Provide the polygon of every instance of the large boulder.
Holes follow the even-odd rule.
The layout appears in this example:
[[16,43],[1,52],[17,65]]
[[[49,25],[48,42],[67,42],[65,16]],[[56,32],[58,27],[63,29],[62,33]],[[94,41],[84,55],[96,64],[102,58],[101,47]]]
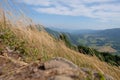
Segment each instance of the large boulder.
[[[0,80],[114,80],[111,76],[102,74],[98,72],[88,68],[84,68],[83,66],[83,68],[77,67],[78,66],[74,64],[70,61],[60,57],[56,58],[54,58],[43,63],[35,62],[34,63],[22,66],[18,66],[18,68],[14,68],[15,66],[11,68],[8,71],[10,72],[5,73],[2,71],[1,70],[6,66],[1,65],[0,76]],[[13,63],[16,64],[20,64],[18,63]],[[0,62],[3,63],[3,61]],[[9,64],[8,62],[7,64]]]

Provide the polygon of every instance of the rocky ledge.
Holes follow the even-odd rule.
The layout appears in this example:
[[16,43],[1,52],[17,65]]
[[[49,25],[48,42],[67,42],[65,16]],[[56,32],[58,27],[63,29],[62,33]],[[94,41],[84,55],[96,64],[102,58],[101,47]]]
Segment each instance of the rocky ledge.
[[[100,73],[87,68],[80,68],[76,65],[72,63],[72,62],[60,57],[56,58],[54,58],[50,60],[43,63],[39,63],[39,62],[23,65],[18,65],[18,63],[15,63],[6,58],[4,62],[1,60],[0,60],[0,64],[4,64],[5,65],[1,65],[0,70],[1,71],[0,74],[0,80],[115,80],[112,77],[107,75],[101,74]],[[2,71],[4,70],[3,68],[7,66],[9,66],[8,65],[13,67],[11,68],[10,69],[9,67],[8,72]],[[4,58],[5,57],[1,57],[0,59]]]

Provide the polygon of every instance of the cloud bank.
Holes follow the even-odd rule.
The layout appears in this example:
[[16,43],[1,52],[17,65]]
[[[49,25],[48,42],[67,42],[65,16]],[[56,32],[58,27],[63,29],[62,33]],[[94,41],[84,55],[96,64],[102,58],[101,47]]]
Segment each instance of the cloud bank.
[[92,18],[103,20],[117,20],[117,21],[119,20],[120,22],[120,0],[21,0],[20,2],[30,5],[34,8],[34,10],[41,13],[52,14],[62,15],[75,16],[82,16]]

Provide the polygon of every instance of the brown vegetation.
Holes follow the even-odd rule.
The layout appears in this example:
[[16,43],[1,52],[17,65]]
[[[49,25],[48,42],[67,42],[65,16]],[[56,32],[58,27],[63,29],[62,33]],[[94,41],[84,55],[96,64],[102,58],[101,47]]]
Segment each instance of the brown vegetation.
[[[98,71],[103,74],[107,74],[113,77],[114,79],[115,80],[119,80],[120,78],[120,68],[115,66],[112,66],[104,62],[102,62],[98,59],[96,57],[92,57],[82,54],[79,53],[73,50],[72,50],[65,46],[63,42],[61,41],[56,40],[50,36],[47,32],[43,30],[44,31],[39,31],[32,26],[32,28],[22,24],[12,24],[12,22],[10,22],[10,19],[5,17],[5,13],[1,12],[2,13],[4,14],[1,19],[0,24],[0,34],[3,34],[5,37],[7,33],[7,36],[12,36],[12,37],[9,37],[6,40],[6,42],[3,41],[0,45],[10,46],[8,47],[12,48],[13,47],[15,48],[13,49],[18,48],[17,50],[18,50],[22,57],[21,61],[28,63],[30,63],[34,62],[39,61],[43,62],[48,60],[54,57],[62,57],[67,59],[71,61],[80,67],[84,67],[93,69],[97,71]],[[16,43],[12,45],[12,47],[9,44],[9,42],[14,42]],[[24,54],[22,53],[21,48],[22,47],[23,47],[22,50],[24,50]],[[22,44],[21,46],[22,42],[24,42],[23,45]],[[8,41],[11,40],[13,41]],[[13,35],[14,37],[13,39]]]

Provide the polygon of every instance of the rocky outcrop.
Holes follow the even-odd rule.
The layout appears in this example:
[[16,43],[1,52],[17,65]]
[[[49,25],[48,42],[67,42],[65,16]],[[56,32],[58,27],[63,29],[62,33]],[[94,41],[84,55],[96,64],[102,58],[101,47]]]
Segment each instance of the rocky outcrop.
[[[2,75],[2,73],[1,71],[0,80],[87,80],[85,79],[94,80],[113,80],[113,78],[112,77],[107,75],[101,74],[99,72],[93,71],[90,69],[86,68],[82,68],[76,67],[78,66],[72,63],[72,62],[67,60],[63,58],[57,57],[59,58],[54,58],[46,62],[42,63],[37,62],[35,63],[30,64],[22,66],[17,65],[17,68],[16,66],[15,63],[10,63],[15,65],[13,68],[16,67],[15,71],[14,69],[10,69],[12,70]],[[6,64],[8,63],[3,63]],[[2,66],[1,68],[3,68]]]
[[74,64],[70,61],[64,58],[59,57],[55,58],[54,58],[43,63],[39,62],[30,63],[26,63],[22,60],[22,56],[17,51],[13,50],[12,50],[8,47],[3,48],[1,47],[2,51],[1,49],[0,56],[0,80],[114,80],[111,76],[102,74],[98,72],[91,69],[82,67],[83,68],[81,68]]

